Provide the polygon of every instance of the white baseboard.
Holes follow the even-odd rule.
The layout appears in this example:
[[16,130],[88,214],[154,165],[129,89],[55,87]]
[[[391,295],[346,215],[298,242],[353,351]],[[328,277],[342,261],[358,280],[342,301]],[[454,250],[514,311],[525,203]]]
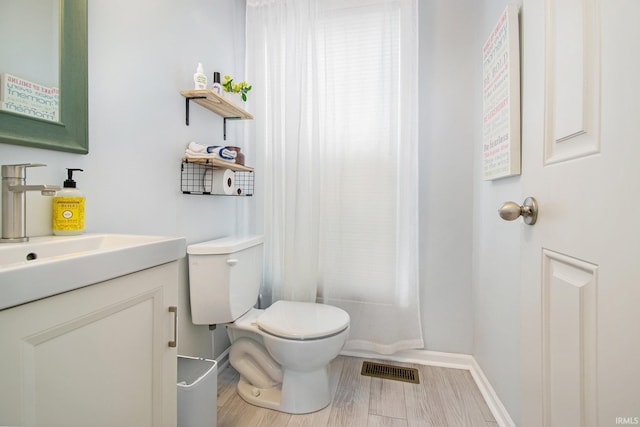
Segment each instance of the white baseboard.
[[515,424],[482,370],[473,356],[464,354],[438,352],[423,350],[409,350],[398,352],[392,355],[382,355],[375,353],[363,351],[355,351],[350,350],[339,353],[346,356],[419,364],[425,365],[469,370],[481,393],[498,424],[501,427],[515,427]]
[[516,425],[512,419],[485,375],[475,358],[471,357],[472,361],[472,364],[469,370],[494,417],[499,425],[499,426],[510,427],[515,427]]

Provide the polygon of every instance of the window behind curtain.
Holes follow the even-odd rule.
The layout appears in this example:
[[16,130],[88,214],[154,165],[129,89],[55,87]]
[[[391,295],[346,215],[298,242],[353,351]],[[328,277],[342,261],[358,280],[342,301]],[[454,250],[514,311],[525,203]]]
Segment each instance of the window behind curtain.
[[320,13],[321,31],[318,59],[320,66],[320,89],[323,105],[320,109],[324,114],[325,139],[322,148],[323,160],[321,218],[321,284],[349,291],[340,294],[342,298],[364,298],[371,302],[385,302],[394,300],[396,275],[396,224],[398,220],[397,201],[398,176],[397,165],[399,145],[398,137],[399,39],[399,17],[397,8],[381,2],[338,2],[330,1]]

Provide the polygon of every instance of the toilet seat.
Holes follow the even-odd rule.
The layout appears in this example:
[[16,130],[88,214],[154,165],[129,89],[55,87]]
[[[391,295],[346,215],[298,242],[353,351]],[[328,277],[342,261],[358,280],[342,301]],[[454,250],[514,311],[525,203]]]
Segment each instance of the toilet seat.
[[264,311],[256,320],[256,324],[260,330],[269,334],[286,339],[297,340],[310,340],[323,338],[337,334],[343,331],[349,326],[350,320],[348,313],[341,309],[333,306],[322,304],[304,302],[278,301]]

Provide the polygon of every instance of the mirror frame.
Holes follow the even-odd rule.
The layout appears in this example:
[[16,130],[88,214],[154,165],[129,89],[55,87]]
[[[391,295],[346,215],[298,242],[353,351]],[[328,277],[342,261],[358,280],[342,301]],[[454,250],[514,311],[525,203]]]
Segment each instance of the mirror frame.
[[60,62],[59,66],[60,86],[60,122],[52,122],[10,112],[0,110],[0,142],[82,154],[88,154],[88,47],[87,24],[87,0],[60,0]]

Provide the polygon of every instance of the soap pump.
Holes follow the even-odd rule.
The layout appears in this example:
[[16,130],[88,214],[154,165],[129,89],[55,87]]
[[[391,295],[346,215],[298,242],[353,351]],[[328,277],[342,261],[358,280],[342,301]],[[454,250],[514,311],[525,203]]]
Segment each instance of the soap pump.
[[58,191],[53,199],[53,218],[52,225],[54,235],[74,235],[81,234],[85,231],[84,218],[85,198],[83,194],[77,187],[76,183],[73,179],[73,171],[83,171],[83,169],[73,168],[67,168],[67,179],[64,181],[62,190]]

